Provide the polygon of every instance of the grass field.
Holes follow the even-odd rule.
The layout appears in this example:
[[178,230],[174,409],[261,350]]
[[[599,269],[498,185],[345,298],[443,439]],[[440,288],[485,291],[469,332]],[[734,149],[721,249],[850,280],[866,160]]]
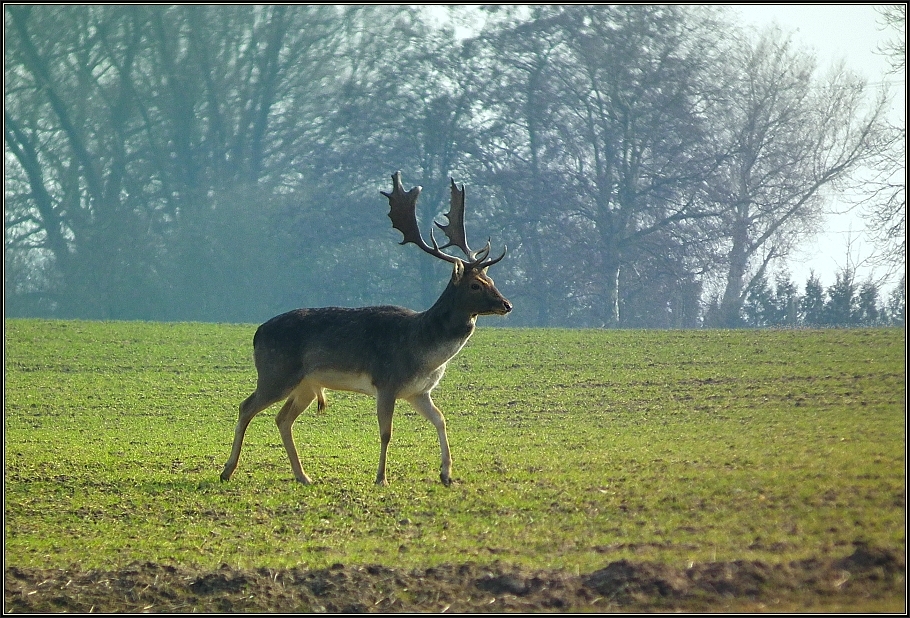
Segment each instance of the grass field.
[[8,566],[113,568],[135,561],[243,568],[325,567],[337,563],[376,563],[403,568],[498,560],[528,568],[588,572],[623,558],[682,566],[711,561],[760,560],[772,563],[849,554],[855,542],[905,551],[905,336],[902,329],[687,331],[516,330],[481,327],[450,368],[433,397],[448,420],[455,484],[447,489],[438,482],[438,445],[433,427],[402,402],[397,405],[387,488],[372,485],[380,446],[372,398],[331,391],[328,411],[305,410],[294,427],[303,467],[316,483],[308,488],[295,483],[273,419],[277,405],[252,421],[235,478],[224,484],[217,479],[229,452],[238,405],[255,387],[250,343],[255,327],[234,325],[5,320],[5,558]]

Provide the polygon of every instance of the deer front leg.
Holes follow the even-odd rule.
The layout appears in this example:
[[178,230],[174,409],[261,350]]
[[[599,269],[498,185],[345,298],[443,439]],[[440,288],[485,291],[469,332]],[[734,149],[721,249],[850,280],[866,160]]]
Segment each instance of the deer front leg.
[[238,464],[243,441],[246,429],[251,421],[256,415],[274,402],[263,398],[258,389],[254,393],[241,403],[239,410],[239,416],[235,431],[231,452],[229,458],[224,467],[220,477],[221,481],[228,481],[233,474]]
[[381,392],[377,394],[377,414],[380,432],[380,453],[378,469],[375,484],[383,486],[388,486],[388,482],[386,476],[386,466],[388,445],[391,439],[392,431],[392,420],[395,403],[395,398],[393,394],[383,393]]
[[288,456],[294,474],[297,481],[308,486],[312,481],[302,469],[292,435],[292,425],[301,412],[317,397],[316,392],[309,390],[302,390],[292,394],[285,403],[277,415],[275,421]]
[[425,393],[413,397],[408,400],[413,407],[433,424],[437,431],[440,445],[441,457],[440,480],[446,486],[451,485],[451,459],[446,430],[446,423],[443,415],[435,405],[432,400],[429,393]]

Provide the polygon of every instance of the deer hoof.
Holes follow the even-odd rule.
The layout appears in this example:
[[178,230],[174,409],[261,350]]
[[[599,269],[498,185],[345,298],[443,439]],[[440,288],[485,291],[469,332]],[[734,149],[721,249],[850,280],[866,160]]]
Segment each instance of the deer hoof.
[[443,485],[447,487],[451,486],[452,482],[452,480],[450,477],[440,474],[440,479]]

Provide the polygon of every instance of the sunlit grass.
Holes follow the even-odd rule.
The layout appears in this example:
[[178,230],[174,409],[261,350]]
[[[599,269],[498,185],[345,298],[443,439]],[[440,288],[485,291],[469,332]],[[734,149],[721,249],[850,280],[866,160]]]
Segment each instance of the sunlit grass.
[[331,392],[328,412],[304,411],[294,428],[303,466],[316,483],[308,488],[295,483],[269,409],[251,423],[236,475],[226,484],[217,479],[229,451],[238,404],[255,386],[250,345],[255,326],[6,320],[5,465],[6,562],[22,566],[110,566],[140,560],[249,567],[378,562],[401,566],[500,560],[530,566],[590,571],[622,557],[686,564],[692,561],[758,559],[771,562],[849,552],[855,540],[890,548],[904,548],[904,333],[895,329],[792,331],[598,331],[481,329],[450,366],[434,398],[448,418],[456,484],[447,489],[438,482],[438,445],[434,429],[403,402],[397,406],[387,489],[372,485],[378,456],[378,430],[371,398]]

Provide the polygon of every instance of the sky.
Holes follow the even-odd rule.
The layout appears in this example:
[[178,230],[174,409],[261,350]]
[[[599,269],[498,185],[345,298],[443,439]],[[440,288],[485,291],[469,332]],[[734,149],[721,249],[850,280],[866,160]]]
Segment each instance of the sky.
[[[766,5],[737,5],[731,10],[739,15],[741,24],[759,27],[776,22],[783,30],[793,33],[793,40],[815,51],[821,71],[843,59],[848,67],[875,85],[887,80],[895,96],[891,112],[891,120],[906,119],[905,76],[886,75],[889,68],[888,59],[877,52],[879,46],[895,36],[893,30],[884,31],[880,29],[880,18],[873,5]],[[856,212],[826,217],[824,231],[802,250],[792,256],[788,265],[792,281],[802,289],[812,270],[826,287],[834,283],[836,274],[847,266],[856,267],[858,281],[883,275],[883,271],[871,271],[860,263],[875,249],[865,234],[865,224]],[[886,291],[897,284],[897,280],[888,280]]]

